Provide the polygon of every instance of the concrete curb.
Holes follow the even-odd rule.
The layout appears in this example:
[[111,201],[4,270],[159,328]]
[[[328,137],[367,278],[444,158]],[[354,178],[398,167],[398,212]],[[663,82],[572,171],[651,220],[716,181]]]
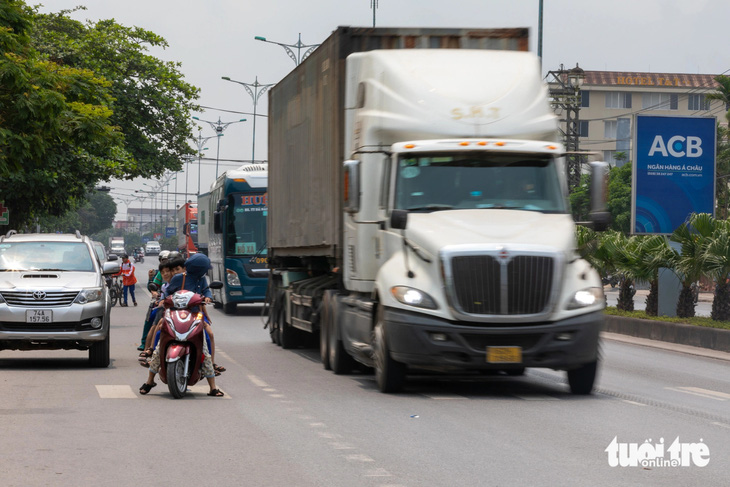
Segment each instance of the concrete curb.
[[604,331],[642,338],[698,347],[726,352],[730,352],[730,330],[651,320],[605,315]]

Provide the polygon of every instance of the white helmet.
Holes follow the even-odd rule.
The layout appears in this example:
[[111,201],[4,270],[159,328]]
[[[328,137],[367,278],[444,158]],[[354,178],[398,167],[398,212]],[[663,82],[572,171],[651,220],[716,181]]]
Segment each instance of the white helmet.
[[169,258],[170,251],[166,250],[162,250],[159,254],[158,259],[161,261]]

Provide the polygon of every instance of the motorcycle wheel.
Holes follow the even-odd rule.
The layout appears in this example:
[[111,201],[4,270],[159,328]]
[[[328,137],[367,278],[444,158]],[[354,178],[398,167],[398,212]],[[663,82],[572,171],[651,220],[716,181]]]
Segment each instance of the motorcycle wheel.
[[168,363],[167,368],[167,382],[169,390],[173,397],[177,399],[184,397],[187,390],[187,385],[188,379],[184,374],[184,364],[183,359],[179,359],[172,363]]

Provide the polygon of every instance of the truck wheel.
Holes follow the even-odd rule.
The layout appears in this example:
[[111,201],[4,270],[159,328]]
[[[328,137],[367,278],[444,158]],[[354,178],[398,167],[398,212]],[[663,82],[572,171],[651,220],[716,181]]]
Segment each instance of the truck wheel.
[[237,309],[237,304],[235,303],[227,302],[223,304],[223,309],[224,313],[229,315],[234,314],[235,314]]
[[89,350],[89,366],[97,368],[104,368],[109,366],[110,362],[110,333],[106,337],[103,341],[94,343]]
[[278,323],[279,345],[284,349],[291,349],[296,347],[299,345],[298,340],[298,336],[297,330],[285,323],[285,314],[283,310],[280,315]]
[[339,337],[339,324],[338,320],[339,312],[339,302],[336,298],[333,292],[331,296],[330,316],[327,333],[328,339],[329,363],[334,374],[339,375],[349,374],[357,365],[354,359],[349,355],[345,349],[342,341]]
[[334,291],[330,290],[326,290],[323,296],[321,307],[320,334],[320,345],[319,343],[321,361],[325,370],[331,370],[329,346],[329,331],[331,328],[331,322],[334,315],[334,311],[332,303]]
[[572,393],[578,395],[587,395],[591,393],[593,388],[598,366],[598,362],[597,360],[583,365],[575,369],[567,371],[569,385]]
[[373,335],[373,356],[375,368],[375,374],[376,382],[380,391],[384,393],[399,392],[404,388],[407,368],[405,364],[396,361],[391,357],[389,348],[386,339],[386,332],[383,317],[382,306],[378,311],[378,316]]

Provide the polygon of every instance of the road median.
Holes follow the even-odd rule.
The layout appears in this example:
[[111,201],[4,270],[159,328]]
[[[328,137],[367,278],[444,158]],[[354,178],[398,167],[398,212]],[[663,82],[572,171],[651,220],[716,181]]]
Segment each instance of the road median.
[[710,349],[725,352],[730,352],[730,330],[676,323],[636,318],[609,315],[605,315],[604,331],[641,338]]

